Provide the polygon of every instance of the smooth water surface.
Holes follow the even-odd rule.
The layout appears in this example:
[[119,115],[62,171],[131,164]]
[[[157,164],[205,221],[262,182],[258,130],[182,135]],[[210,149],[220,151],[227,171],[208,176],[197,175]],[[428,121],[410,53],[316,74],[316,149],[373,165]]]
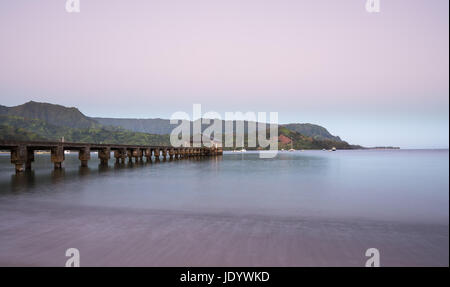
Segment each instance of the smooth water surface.
[[66,155],[63,171],[53,171],[48,155],[37,155],[32,172],[16,175],[7,155],[0,156],[0,200],[19,202],[26,199],[38,202],[48,202],[82,206],[100,206],[160,210],[191,211],[213,213],[231,213],[275,215],[361,218],[379,220],[448,223],[449,205],[449,150],[369,150],[365,151],[329,151],[280,152],[275,159],[260,159],[257,153],[227,153],[221,158],[198,160],[180,160],[157,163],[115,167],[112,159],[109,168],[98,167],[98,161],[93,154],[88,169],[80,168],[76,154]]

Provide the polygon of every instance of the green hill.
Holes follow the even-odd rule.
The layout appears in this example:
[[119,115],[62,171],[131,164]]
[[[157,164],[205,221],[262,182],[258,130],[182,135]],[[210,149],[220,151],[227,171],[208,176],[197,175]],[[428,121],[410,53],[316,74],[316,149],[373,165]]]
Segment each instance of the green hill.
[[334,136],[330,133],[329,133],[327,129],[321,126],[313,124],[307,123],[302,124],[297,123],[293,124],[287,124],[282,126],[288,129],[299,133],[306,136],[311,137],[314,139],[320,140],[324,140],[341,141],[340,137],[336,136]]
[[[81,113],[78,109],[45,103],[39,103],[31,101],[22,105],[11,107],[0,106],[0,139],[31,140],[60,140],[63,136],[66,141],[79,142],[129,144],[156,145],[169,145],[169,134],[176,125],[171,125],[169,120],[161,119],[124,119],[102,118],[90,118]],[[333,147],[340,149],[353,149],[362,147],[351,145],[330,133],[323,127],[311,124],[288,124],[279,126],[279,148],[290,149],[329,149]],[[244,134],[256,132],[248,126],[248,122],[244,122]],[[233,132],[235,138],[236,127],[234,122]],[[224,133],[225,121],[222,121],[222,128]],[[202,125],[202,131],[209,126]],[[193,123],[191,121],[191,132]]]
[[39,119],[52,125],[69,127],[74,128],[89,128],[99,126],[97,122],[81,113],[77,108],[72,107],[68,108],[63,106],[46,103],[40,103],[31,101],[24,104],[12,107],[1,106],[0,111],[0,115],[22,117],[26,119]]
[[[173,129],[177,125],[171,125],[169,120],[157,118],[151,119],[115,118],[100,118],[94,117],[93,120],[104,126],[115,126],[130,130],[137,132],[141,132],[157,134],[170,134]],[[288,129],[318,140],[323,140],[342,141],[340,137],[332,135],[327,129],[321,126],[307,123],[302,124],[298,123],[279,125]],[[249,130],[247,120],[244,123],[244,133],[251,133],[255,130]],[[222,121],[222,132],[225,133],[225,125],[226,121]],[[202,125],[202,130],[206,129],[210,125]],[[234,121],[233,130],[235,133],[236,126]],[[192,130],[192,121],[191,123],[191,132]]]
[[102,143],[123,144],[150,145],[169,145],[169,135],[156,135],[143,133],[139,133],[117,128],[95,127],[85,129],[71,128],[53,125],[38,119],[27,119],[22,117],[12,116],[0,116],[0,139],[5,140],[36,140],[57,141],[64,137],[65,141],[72,142]]
[[338,149],[358,149],[363,147],[359,146],[351,145],[344,141],[340,140],[339,141],[328,139],[323,139],[310,137],[289,129],[283,126],[279,127],[279,138],[282,135],[286,137],[292,141],[292,143],[285,143],[279,142],[279,149],[285,149],[287,150],[292,148],[297,150],[306,149],[330,149],[334,147]]

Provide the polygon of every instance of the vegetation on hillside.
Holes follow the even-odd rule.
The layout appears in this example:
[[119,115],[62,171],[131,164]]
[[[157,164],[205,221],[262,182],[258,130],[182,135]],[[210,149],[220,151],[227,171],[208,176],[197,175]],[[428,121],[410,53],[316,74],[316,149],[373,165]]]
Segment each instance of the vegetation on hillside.
[[[330,149],[334,147],[338,149],[358,149],[363,147],[359,146],[351,145],[344,141],[340,140],[338,141],[326,139],[318,139],[312,138],[291,130],[283,126],[279,126],[278,131],[278,149],[283,149],[288,150],[292,148],[297,150],[308,149]],[[233,150],[242,148],[242,144],[248,150],[253,150],[264,149],[260,147],[249,147],[248,142],[248,134],[245,134],[243,143],[236,143],[236,135],[233,135],[233,140],[234,146],[230,147],[224,147],[224,150]],[[270,135],[269,129],[267,129],[266,134],[266,139],[268,139]],[[281,138],[289,140],[289,142],[283,142]],[[251,136],[255,136],[254,132]],[[268,149],[269,147],[263,148]],[[225,138],[225,135],[222,137]]]
[[[65,141],[74,142],[149,145],[170,145],[169,134],[176,125],[170,125],[170,120],[158,119],[111,119],[91,118],[84,115],[77,109],[46,103],[39,103],[31,101],[22,105],[11,107],[0,106],[0,139],[10,140],[56,141],[64,137]],[[278,126],[279,149],[330,149],[334,146],[338,149],[353,149],[362,147],[350,145],[338,137],[331,134],[323,127],[311,124],[290,124]],[[244,122],[244,146],[248,149],[257,149],[262,147],[248,147],[248,133],[254,134],[255,130],[249,126],[248,122]],[[230,150],[239,148],[240,143],[236,145],[236,122],[233,126],[234,147],[223,147]],[[203,131],[210,125],[202,125]],[[222,128],[224,133],[224,122],[222,122]],[[270,137],[267,130],[266,138]],[[191,122],[191,132],[193,123]]]
[[287,137],[292,140],[292,143],[288,143],[284,144],[279,142],[279,149],[290,149],[292,148],[297,150],[306,149],[330,149],[334,147],[338,149],[356,149],[362,147],[351,145],[346,142],[341,140],[339,141],[327,139],[319,139],[306,136],[295,131],[293,131],[285,127],[279,127],[279,136],[283,135]]
[[97,122],[81,113],[77,108],[71,107],[66,107],[59,105],[31,101],[24,104],[12,107],[0,106],[0,115],[9,116],[15,116],[22,117],[26,119],[37,119],[52,125],[75,128],[91,128],[101,126]]
[[306,123],[300,124],[301,123],[297,123],[293,124],[287,124],[282,126],[290,130],[312,138],[318,140],[324,140],[341,141],[341,139],[337,136],[333,136],[333,135],[329,133],[327,129],[321,126],[313,124]]
[[12,116],[0,116],[0,139],[7,140],[37,140],[56,141],[64,137],[65,141],[70,142],[104,143],[119,144],[154,145],[169,145],[169,135],[157,135],[133,132],[118,128],[106,127],[96,127],[83,129],[63,127],[49,124],[43,121],[36,119],[26,119],[22,117]]

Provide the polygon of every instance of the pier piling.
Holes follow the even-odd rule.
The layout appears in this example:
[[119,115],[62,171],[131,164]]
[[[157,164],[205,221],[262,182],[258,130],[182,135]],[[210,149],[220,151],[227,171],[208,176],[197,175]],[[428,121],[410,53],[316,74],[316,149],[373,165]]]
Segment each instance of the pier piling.
[[107,148],[101,149],[98,152],[98,156],[100,160],[101,165],[108,165],[108,162],[110,158],[111,150],[108,146]]
[[83,147],[83,148],[79,150],[79,159],[81,163],[81,167],[86,167],[88,166],[88,162],[90,159],[90,148],[88,147]]
[[61,169],[62,167],[62,162],[64,161],[65,157],[64,153],[64,149],[62,145],[58,145],[56,146],[51,148],[51,162],[54,163],[54,169]]

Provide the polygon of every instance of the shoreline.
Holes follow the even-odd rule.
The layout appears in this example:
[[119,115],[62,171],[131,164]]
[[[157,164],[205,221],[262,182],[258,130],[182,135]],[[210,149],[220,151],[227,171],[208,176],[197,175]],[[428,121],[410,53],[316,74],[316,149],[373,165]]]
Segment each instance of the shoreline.
[[448,224],[430,224],[396,223],[350,220],[327,220],[315,218],[261,216],[162,211],[121,208],[74,206],[30,201],[21,203],[20,210],[15,206],[7,205],[0,210],[0,266],[63,266],[65,261],[64,250],[73,247],[80,248],[82,266],[308,266],[364,266],[366,249],[374,247],[380,249],[382,266],[448,266]]

